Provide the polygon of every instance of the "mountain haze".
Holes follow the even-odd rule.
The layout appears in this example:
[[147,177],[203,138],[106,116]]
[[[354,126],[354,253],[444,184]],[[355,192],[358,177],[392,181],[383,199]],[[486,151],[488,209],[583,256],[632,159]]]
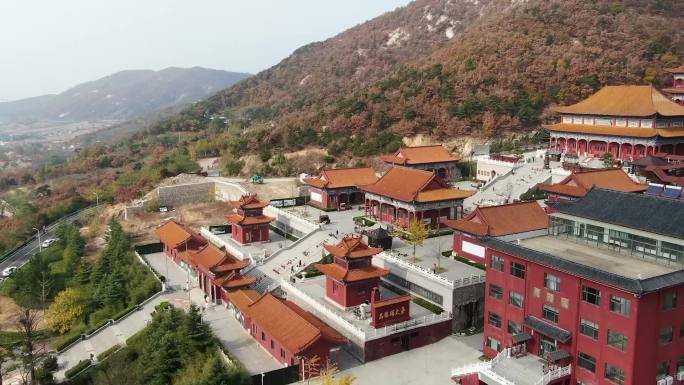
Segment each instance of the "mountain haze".
[[[310,130],[333,133],[314,144],[328,146],[335,136],[347,136],[359,133],[372,138],[386,131],[401,136],[425,134],[441,139],[464,135],[490,137],[500,134],[531,132],[546,118],[549,106],[577,101],[607,84],[636,83],[663,84],[667,79],[661,68],[680,64],[684,40],[680,25],[684,9],[676,0],[592,0],[418,0],[406,6],[357,26],[325,41],[304,46],[273,67],[220,93],[174,117],[152,127],[152,132],[189,128],[203,129],[211,115],[232,113],[247,118],[255,129],[264,122],[270,125],[265,141],[277,147],[285,143],[297,143],[302,131]],[[265,142],[263,135],[255,135],[254,145]]]
[[122,71],[100,79],[80,84],[59,94],[41,96],[9,102],[0,103],[0,122],[13,122],[30,123],[36,121],[73,122],[80,121],[114,120],[123,121],[155,111],[180,105],[187,105],[207,97],[246,78],[249,74],[207,69],[198,67],[190,68],[172,68],[157,71],[147,70],[132,70]]

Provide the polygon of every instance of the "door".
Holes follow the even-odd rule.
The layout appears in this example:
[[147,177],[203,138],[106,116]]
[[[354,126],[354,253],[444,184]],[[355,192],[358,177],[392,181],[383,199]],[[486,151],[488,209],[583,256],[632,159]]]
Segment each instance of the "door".
[[410,335],[408,334],[401,336],[401,346],[403,351],[406,351],[410,349]]
[[540,340],[540,357],[543,357],[548,353],[556,350],[556,341],[543,335],[541,335]]

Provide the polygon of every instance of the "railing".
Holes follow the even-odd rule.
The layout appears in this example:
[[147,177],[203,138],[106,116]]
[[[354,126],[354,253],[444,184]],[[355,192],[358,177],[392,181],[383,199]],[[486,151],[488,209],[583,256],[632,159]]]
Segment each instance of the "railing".
[[278,222],[281,217],[285,217],[290,220],[290,224],[297,223],[307,228],[303,229],[297,229],[303,233],[308,233],[317,230],[321,228],[320,224],[314,222],[309,219],[289,211],[283,210],[275,207],[271,205],[264,207],[264,214],[268,216],[274,216]]
[[[480,372],[487,371],[487,375],[492,374],[496,377],[497,381],[502,377],[492,371],[502,360],[510,357],[511,350],[510,348],[506,348],[499,352],[496,357],[489,361],[479,362],[471,364],[467,364],[457,368],[452,369],[452,377],[457,377]],[[504,382],[509,380],[503,379]]]
[[509,380],[495,372],[490,368],[487,369],[484,369],[482,372],[488,377],[493,379],[499,383],[499,385],[515,385],[517,384]]
[[371,331],[365,332],[366,340],[371,340],[383,337],[398,331],[412,329],[416,327],[429,325],[444,322],[452,319],[452,314],[449,312],[443,312],[439,314],[427,315],[423,317],[415,319],[411,319],[403,322],[386,326],[378,329],[374,329]]
[[402,267],[420,274],[432,280],[434,280],[451,288],[456,288],[485,282],[485,274],[477,275],[473,275],[469,277],[453,280],[435,273],[428,269],[418,265],[411,263],[391,254],[386,252],[383,252],[377,255],[391,263],[394,263]]
[[240,250],[229,241],[225,241],[220,238],[204,227],[201,226],[200,233],[204,238],[208,240],[213,244],[218,247],[224,246],[229,253],[241,260],[247,259],[245,253]]
[[366,336],[364,330],[345,319],[332,310],[317,301],[287,281],[282,279],[279,284],[284,288],[288,295],[293,295],[295,296],[305,303],[312,309],[314,313],[317,313],[323,317],[335,322],[345,330],[357,338],[361,341],[365,341]]
[[557,368],[549,371],[542,376],[534,385],[546,385],[553,381],[561,378],[570,375],[572,370],[572,366],[571,364],[564,367]]

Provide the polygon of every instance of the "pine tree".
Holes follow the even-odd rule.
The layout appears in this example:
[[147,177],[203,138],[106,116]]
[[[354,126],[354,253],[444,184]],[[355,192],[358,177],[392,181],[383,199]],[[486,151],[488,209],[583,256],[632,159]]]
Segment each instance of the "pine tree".
[[90,281],[92,272],[92,268],[90,263],[82,261],[79,266],[76,276],[76,282],[80,285],[87,285]]
[[198,307],[193,305],[190,308],[186,317],[184,317],[182,329],[182,334],[186,336],[188,340],[187,352],[183,352],[186,353],[191,354],[198,351],[203,352],[213,343],[213,338],[208,325],[202,322],[200,311]]

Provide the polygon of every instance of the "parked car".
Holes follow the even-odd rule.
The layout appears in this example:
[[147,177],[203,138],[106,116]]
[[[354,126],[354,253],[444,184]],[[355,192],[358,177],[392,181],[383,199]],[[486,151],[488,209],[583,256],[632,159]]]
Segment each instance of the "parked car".
[[163,206],[159,207],[159,213],[164,213],[168,212],[168,207],[167,206]]
[[42,242],[41,245],[42,248],[46,248],[50,246],[55,242],[57,241],[57,239],[51,238],[49,239],[47,239]]
[[14,273],[15,272],[17,268],[14,265],[3,270],[2,275],[3,277],[7,277]]

